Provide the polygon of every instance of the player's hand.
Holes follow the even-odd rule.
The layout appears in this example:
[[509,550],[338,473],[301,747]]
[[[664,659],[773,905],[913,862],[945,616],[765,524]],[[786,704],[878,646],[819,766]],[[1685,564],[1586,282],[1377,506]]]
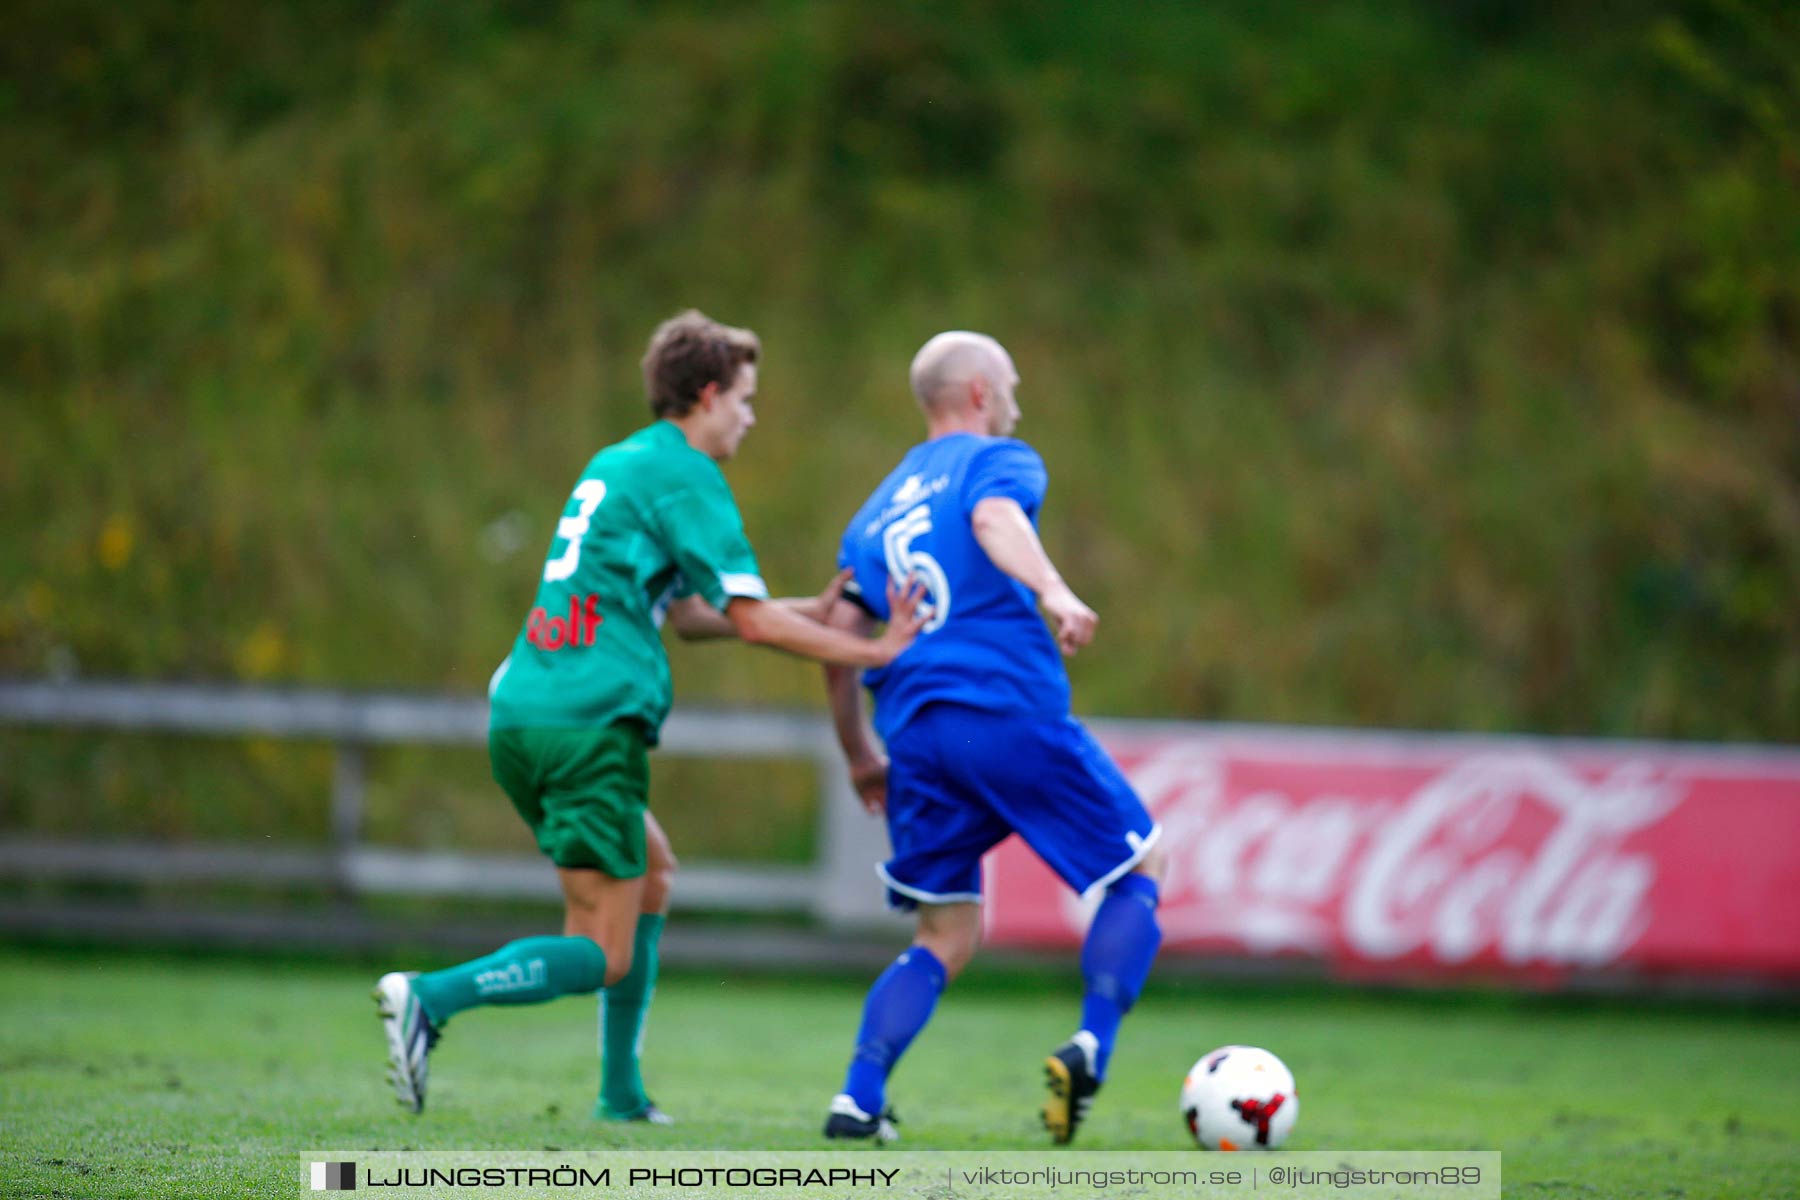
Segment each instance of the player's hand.
[[1041,603],[1053,629],[1059,647],[1065,656],[1071,656],[1092,640],[1098,621],[1098,615],[1083,602],[1064,584],[1060,583],[1044,592]]
[[909,575],[903,580],[890,579],[887,586],[889,612],[888,625],[874,645],[881,659],[877,666],[884,666],[911,645],[930,615],[925,605],[928,594],[924,582]]
[[888,760],[885,756],[878,755],[867,761],[850,766],[851,782],[865,809],[872,816],[884,816],[886,807]]
[[844,568],[836,573],[820,593],[793,604],[793,610],[814,621],[824,623],[828,614],[841,596],[845,587],[853,577],[853,568]]

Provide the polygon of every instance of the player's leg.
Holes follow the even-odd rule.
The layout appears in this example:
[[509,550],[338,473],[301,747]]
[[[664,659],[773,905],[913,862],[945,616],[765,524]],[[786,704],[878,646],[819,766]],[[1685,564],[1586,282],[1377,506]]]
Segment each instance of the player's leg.
[[517,939],[482,957],[439,971],[422,974],[391,972],[378,981],[375,993],[388,1041],[391,1075],[398,1100],[416,1113],[423,1109],[428,1078],[428,1056],[451,1017],[477,1006],[536,1004],[564,995],[593,992],[615,977],[608,958],[622,973],[630,967],[631,931],[643,879],[616,880],[596,870],[559,868],[567,903],[564,935]]
[[1162,939],[1156,913],[1164,861],[1160,847],[1152,845],[1135,867],[1110,885],[1091,923],[1082,948],[1081,964],[1084,987],[1081,1028],[1071,1040],[1092,1058],[1095,1080],[1104,1080],[1123,1017],[1129,1012],[1141,990]]
[[376,999],[387,1037],[392,1080],[399,1100],[417,1113],[424,1105],[428,1054],[451,1017],[474,1006],[539,1003],[562,995],[594,991],[624,976],[631,967],[632,945],[646,863],[643,822],[648,786],[647,757],[641,728],[617,724],[601,731],[498,729],[490,732],[490,759],[494,776],[532,830],[541,850],[556,864],[565,897],[564,936],[520,939],[481,957],[444,970],[417,975],[392,971],[377,982]]
[[620,724],[601,730],[495,730],[489,738],[495,774],[533,830],[541,850],[555,863],[566,904],[563,937],[524,938],[478,960],[418,977],[414,984],[429,1019],[440,1028],[457,1013],[477,1005],[537,1003],[565,994],[593,991],[621,980],[631,967],[633,937],[647,864],[643,819],[648,789],[647,757],[641,732],[635,726]]
[[670,901],[674,875],[678,864],[666,835],[652,814],[644,813],[648,864],[634,938],[631,970],[621,981],[605,989],[600,998],[601,1089],[594,1114],[604,1119],[668,1124],[672,1121],[648,1097],[641,1078],[640,1058],[648,1010],[654,994],[659,965],[659,944]]
[[[1106,1077],[1121,1024],[1140,994],[1162,940],[1157,914],[1164,855],[1155,843],[1158,830],[1116,766],[1083,730],[1088,792],[1099,811],[1109,806],[1113,813],[1108,824],[1098,810],[1091,819],[1102,828],[1110,829],[1111,853],[1124,856],[1098,878],[1106,890],[1082,944],[1081,965],[1084,986],[1080,1029],[1045,1060],[1050,1097],[1043,1114],[1054,1141],[1065,1143],[1071,1140],[1093,1097]],[[1070,876],[1079,887],[1099,861],[1085,868],[1072,867]]]
[[886,1095],[887,1081],[898,1061],[929,1020],[940,995],[972,958],[979,941],[980,917],[977,903],[922,904],[917,933],[911,946],[889,966],[870,988],[842,1092],[834,1099],[824,1132],[827,1137],[892,1139]]
[[825,1129],[826,1137],[893,1139],[894,1134],[886,1097],[886,1083],[897,1061],[930,1018],[940,994],[971,959],[979,942],[980,856],[1011,831],[990,812],[945,787],[937,749],[954,731],[943,727],[955,717],[938,708],[928,709],[891,740],[886,820],[894,856],[879,868],[893,907],[918,910],[918,933],[913,943],[871,986],[842,1092],[834,1098]]
[[583,990],[590,992],[617,985],[631,970],[634,950],[634,932],[644,885],[644,876],[619,880],[593,868],[556,868],[565,901],[564,937],[526,940],[585,942],[601,953],[600,981]]
[[1105,1077],[1122,1018],[1136,1001],[1162,938],[1156,915],[1161,856],[1155,845],[1160,831],[1114,762],[1078,722],[996,718],[989,737],[972,740],[955,762],[965,787],[979,794],[1018,831],[1031,848],[1078,893],[1101,887],[1106,891],[1085,938],[1082,959],[1084,990],[1081,1028],[1044,1060],[1050,1094],[1042,1115],[1056,1142],[1069,1142]]
[[979,904],[970,902],[938,905],[921,905],[913,947],[931,953],[942,966],[946,977],[946,984],[955,980],[972,960],[979,946],[981,925]]
[[562,995],[592,992],[622,976],[630,967],[637,900],[644,884],[641,878],[617,880],[596,869],[557,868],[565,897],[564,935],[523,938],[507,944],[489,954],[443,970],[418,975],[410,981],[432,1025],[440,1032],[452,1017],[474,1006],[539,1004]]

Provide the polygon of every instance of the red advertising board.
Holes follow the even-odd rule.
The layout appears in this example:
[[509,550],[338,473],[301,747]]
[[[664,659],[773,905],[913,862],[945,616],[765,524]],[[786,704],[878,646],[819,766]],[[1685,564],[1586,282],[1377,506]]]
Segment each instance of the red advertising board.
[[[1548,983],[1571,971],[1746,975],[1800,980],[1800,752],[1477,738],[1126,727],[1096,729],[1158,820],[1168,861],[1161,912],[1166,951],[1319,959],[1345,974],[1501,973]],[[995,945],[1077,945],[1097,897],[1076,897],[1013,837],[985,860],[986,934]]]

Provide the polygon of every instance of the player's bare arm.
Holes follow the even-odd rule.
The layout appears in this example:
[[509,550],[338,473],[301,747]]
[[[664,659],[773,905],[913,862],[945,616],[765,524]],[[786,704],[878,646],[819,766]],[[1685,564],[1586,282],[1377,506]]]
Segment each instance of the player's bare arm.
[[[672,601],[667,614],[667,623],[683,641],[694,641],[738,638],[738,630],[731,620],[696,594]],[[822,622],[840,596],[852,572],[845,570],[838,573],[817,596],[785,598],[771,601],[809,620]]]
[[853,575],[853,571],[847,568],[837,572],[820,593],[812,597],[783,598],[777,602],[806,618],[821,623],[827,623],[827,619]]
[[[866,715],[857,671],[851,667],[827,664],[824,669],[826,693],[835,732],[848,766],[852,784],[867,811],[873,816],[885,813],[888,760],[878,747]],[[860,637],[872,637],[876,623],[864,610],[847,601],[839,600],[826,615],[826,624]]]
[[695,641],[737,638],[737,630],[730,620],[698,595],[690,595],[670,602],[665,623],[684,641]]
[[975,504],[971,523],[978,543],[998,568],[1033,591],[1038,597],[1064,655],[1072,656],[1092,639],[1098,620],[1097,614],[1077,597],[1064,581],[1043,548],[1036,531],[1020,505],[1010,498],[989,496]]
[[810,620],[775,602],[736,596],[729,602],[726,613],[743,642],[775,647],[817,661],[866,668],[884,667],[914,642],[927,617],[919,611],[926,593],[923,584],[910,580],[888,585],[888,599],[891,615],[886,628],[878,638],[865,638]]

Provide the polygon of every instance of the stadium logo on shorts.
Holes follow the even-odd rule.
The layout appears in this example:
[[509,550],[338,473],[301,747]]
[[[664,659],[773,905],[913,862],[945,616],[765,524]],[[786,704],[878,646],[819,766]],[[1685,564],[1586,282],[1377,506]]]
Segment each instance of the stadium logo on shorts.
[[356,1164],[351,1162],[313,1162],[311,1166],[311,1190],[356,1190]]
[[529,614],[526,627],[526,640],[542,650],[553,651],[570,645],[591,646],[604,619],[598,610],[600,598],[598,594],[589,594],[584,598],[571,594],[567,617],[553,616],[542,606],[534,607]]

